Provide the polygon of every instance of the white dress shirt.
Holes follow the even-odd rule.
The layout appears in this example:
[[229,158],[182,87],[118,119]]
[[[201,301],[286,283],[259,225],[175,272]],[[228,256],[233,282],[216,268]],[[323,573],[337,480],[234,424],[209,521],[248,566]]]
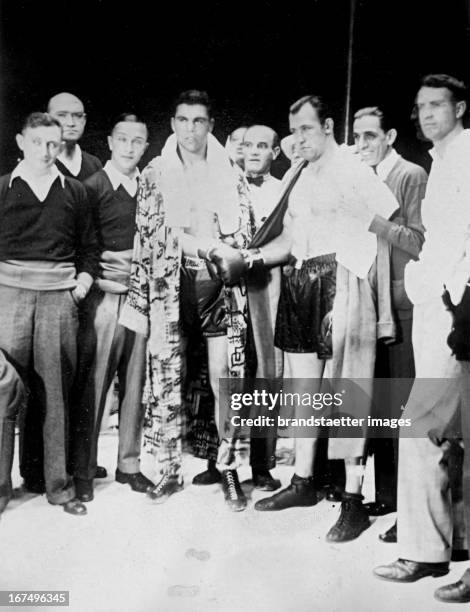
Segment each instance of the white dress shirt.
[[401,158],[393,147],[388,154],[376,167],[376,173],[379,178],[385,182],[389,174],[397,162]]
[[405,269],[405,286],[408,296],[415,305],[441,296],[445,284],[455,304],[459,304],[470,274],[470,130],[464,130],[449,143],[441,156],[433,148],[430,152],[433,161],[425,195],[422,205],[422,219],[426,229],[425,240],[419,261],[409,263]]
[[263,175],[263,181],[261,185],[249,184],[250,200],[254,211],[256,228],[259,228],[270,214],[278,202],[281,189],[281,181],[269,174]]

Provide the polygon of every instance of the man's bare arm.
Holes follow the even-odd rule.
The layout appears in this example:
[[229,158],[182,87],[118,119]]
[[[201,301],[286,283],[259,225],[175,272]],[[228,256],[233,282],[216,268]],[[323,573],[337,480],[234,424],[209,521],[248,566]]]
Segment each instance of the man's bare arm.
[[287,261],[291,252],[292,244],[291,228],[285,225],[281,234],[273,240],[259,249],[265,265],[270,267],[284,263]]

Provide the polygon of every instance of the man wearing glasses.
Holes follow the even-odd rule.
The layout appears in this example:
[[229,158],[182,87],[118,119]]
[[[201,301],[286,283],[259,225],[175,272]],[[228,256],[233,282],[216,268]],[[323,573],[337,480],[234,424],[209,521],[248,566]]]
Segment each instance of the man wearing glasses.
[[82,150],[78,142],[83,135],[86,123],[86,115],[83,104],[79,98],[72,94],[64,92],[54,96],[49,100],[48,107],[48,111],[51,116],[58,120],[62,127],[63,131],[63,140],[64,146],[56,161],[57,168],[66,176],[73,177],[80,181],[83,181],[94,173],[102,168],[102,164],[98,158]]

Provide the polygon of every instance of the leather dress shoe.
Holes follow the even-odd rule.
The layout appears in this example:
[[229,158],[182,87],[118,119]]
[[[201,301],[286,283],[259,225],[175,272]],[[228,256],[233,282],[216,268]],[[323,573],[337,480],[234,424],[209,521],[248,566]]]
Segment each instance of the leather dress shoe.
[[362,503],[363,496],[359,494],[343,493],[340,516],[335,524],[329,531],[326,536],[326,540],[330,542],[347,542],[355,539],[370,526],[369,517]]
[[262,499],[256,502],[254,509],[260,511],[277,511],[293,507],[303,507],[314,506],[320,500],[320,496],[314,486],[313,478],[303,478],[294,474],[291,480],[291,484],[271,497]]
[[145,493],[155,487],[154,483],[147,478],[140,472],[130,474],[124,473],[117,469],[115,476],[116,481],[122,484],[129,484],[132,489],[137,492]]
[[447,603],[465,603],[470,602],[470,587],[461,580],[454,583],[440,587],[435,591],[434,596],[437,600]]
[[76,497],[79,501],[84,502],[90,502],[94,499],[93,486],[93,480],[88,480],[77,478],[75,478],[74,481]]
[[99,479],[106,478],[108,474],[106,468],[102,466],[97,466],[95,473],[95,478]]
[[387,531],[382,534],[379,534],[379,539],[384,542],[387,543],[396,543],[397,541],[397,522],[395,522]]
[[74,515],[78,516],[82,516],[87,514],[87,509],[85,505],[80,501],[75,498],[61,504],[51,504],[54,505],[59,505],[63,507],[64,512]]
[[280,488],[281,484],[280,480],[273,477],[268,470],[262,471],[257,471],[253,470],[252,475],[253,487],[259,490],[270,491],[274,491]]
[[224,495],[225,502],[231,510],[235,512],[242,511],[247,507],[247,500],[239,482],[237,470],[224,470],[222,473],[222,488]]
[[400,559],[388,565],[378,566],[373,571],[374,575],[381,579],[396,582],[408,583],[416,581],[428,576],[437,577],[446,575],[449,571],[447,562],[435,563],[430,563],[416,562],[404,559]]
[[369,516],[382,516],[396,511],[396,507],[393,507],[388,504],[381,502],[368,502],[370,503],[364,504],[364,506]]
[[210,485],[220,483],[222,479],[222,476],[219,470],[215,468],[210,468],[205,471],[194,476],[192,483],[197,486],[204,485]]

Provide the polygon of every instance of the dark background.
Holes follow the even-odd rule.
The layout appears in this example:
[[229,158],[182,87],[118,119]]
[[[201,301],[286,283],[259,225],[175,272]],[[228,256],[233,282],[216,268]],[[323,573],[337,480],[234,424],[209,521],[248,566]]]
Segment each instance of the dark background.
[[[216,134],[223,143],[228,133],[242,123],[262,122],[272,126],[283,136],[288,133],[287,112],[289,104],[308,92],[326,95],[335,108],[338,139],[343,141],[350,0],[318,0],[275,3],[267,0],[208,2],[196,0],[187,5],[181,2],[129,1],[125,5],[111,0],[68,0],[34,1],[4,0],[0,4],[1,16],[1,174],[11,170],[18,156],[14,138],[25,115],[34,110],[45,110],[48,98],[61,91],[71,91],[85,102],[88,122],[82,147],[107,159],[105,136],[114,116],[132,108],[148,120],[151,130],[151,145],[143,163],[159,151],[169,131],[170,102],[179,91],[190,88],[206,89],[216,102]],[[356,0],[351,110],[377,103],[387,106],[400,133],[398,149],[411,159],[427,165],[426,143],[418,141],[410,117],[419,77],[429,72],[448,72],[470,82],[470,0],[393,0]]]

